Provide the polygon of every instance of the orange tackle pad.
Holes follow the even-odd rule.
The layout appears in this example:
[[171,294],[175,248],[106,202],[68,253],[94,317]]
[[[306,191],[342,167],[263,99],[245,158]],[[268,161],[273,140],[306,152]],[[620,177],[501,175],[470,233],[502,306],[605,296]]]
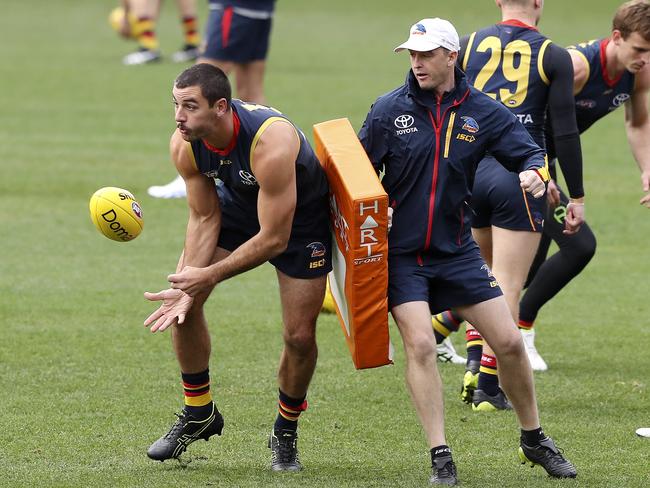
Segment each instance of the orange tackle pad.
[[345,118],[314,124],[315,151],[326,172],[330,187],[330,216],[333,235],[333,269],[328,278],[338,317],[356,369],[372,368],[392,363],[392,348],[389,335],[387,297],[388,267],[387,216],[388,198],[350,122]]

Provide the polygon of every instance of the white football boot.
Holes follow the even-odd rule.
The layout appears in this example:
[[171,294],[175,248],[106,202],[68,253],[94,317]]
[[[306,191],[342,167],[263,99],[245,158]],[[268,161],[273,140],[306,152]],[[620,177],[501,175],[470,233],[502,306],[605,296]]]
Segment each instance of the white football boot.
[[636,434],[641,437],[650,438],[650,428],[640,428],[636,430]]
[[129,54],[124,57],[122,61],[124,65],[140,65],[158,62],[160,62],[162,58],[160,51],[141,48],[139,50]]
[[465,364],[467,359],[459,355],[458,355],[449,337],[447,337],[439,344],[437,344],[437,358],[438,362],[446,363],[459,364]]
[[183,178],[179,175],[172,181],[166,185],[149,187],[147,191],[149,195],[155,198],[163,198],[167,199],[176,198],[186,198],[186,187]]
[[546,363],[537,350],[534,343],[535,337],[535,330],[533,329],[528,330],[520,329],[523,340],[527,354],[531,367],[535,371],[545,371],[549,368]]

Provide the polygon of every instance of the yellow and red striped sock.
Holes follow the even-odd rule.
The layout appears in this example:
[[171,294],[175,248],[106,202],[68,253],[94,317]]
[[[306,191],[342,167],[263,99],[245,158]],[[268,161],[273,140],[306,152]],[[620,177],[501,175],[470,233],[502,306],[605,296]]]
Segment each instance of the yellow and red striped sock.
[[477,389],[483,390],[486,393],[491,396],[497,395],[499,387],[497,361],[496,357],[488,354],[482,354],[479,372],[479,376]]
[[295,431],[297,428],[298,419],[301,413],[306,410],[308,405],[304,397],[298,399],[290,397],[280,390],[279,389],[278,410],[278,414],[274,426],[274,431],[279,432],[282,430],[290,430]]
[[532,321],[527,321],[520,319],[519,318],[518,324],[518,328],[521,330],[532,330],[534,326],[534,322]]
[[157,50],[159,46],[159,42],[155,31],[156,21],[149,17],[141,17],[136,20],[134,30],[134,34],[140,47],[150,50]]
[[194,417],[199,419],[207,417],[212,412],[212,396],[210,390],[209,370],[198,373],[181,373],[184,392],[184,396],[185,410]]
[[441,313],[437,314],[432,317],[432,325],[434,330],[434,334],[436,338],[436,343],[439,344],[452,333],[451,332],[457,331],[463,319],[454,314],[450,311],[446,311]]
[[467,359],[468,365],[470,361],[479,362],[481,361],[481,358],[483,342],[482,338],[479,332],[471,327],[466,330],[466,337]]
[[200,43],[200,38],[198,30],[198,24],[196,16],[186,16],[181,19],[185,45],[198,46]]

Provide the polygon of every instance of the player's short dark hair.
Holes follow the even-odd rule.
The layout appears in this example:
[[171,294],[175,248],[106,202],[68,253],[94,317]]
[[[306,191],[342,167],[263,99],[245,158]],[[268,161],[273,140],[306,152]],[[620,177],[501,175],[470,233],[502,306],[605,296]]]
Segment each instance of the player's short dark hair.
[[175,87],[181,89],[196,86],[200,87],[202,95],[208,102],[210,107],[214,106],[217,100],[224,98],[230,107],[231,101],[231,88],[229,80],[222,70],[208,63],[200,63],[192,66],[181,73],[176,79],[174,83]]
[[617,10],[613,20],[613,29],[620,31],[624,40],[635,31],[639,34],[647,41],[650,41],[650,2],[647,0],[631,0],[621,5]]

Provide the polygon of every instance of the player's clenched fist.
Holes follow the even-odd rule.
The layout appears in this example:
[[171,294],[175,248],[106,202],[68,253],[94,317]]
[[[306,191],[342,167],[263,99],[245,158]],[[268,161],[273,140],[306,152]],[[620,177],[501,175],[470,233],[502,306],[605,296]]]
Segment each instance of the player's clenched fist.
[[536,198],[539,198],[543,196],[546,190],[546,186],[544,181],[537,171],[533,170],[527,170],[519,173],[520,184],[521,188],[532,195]]

